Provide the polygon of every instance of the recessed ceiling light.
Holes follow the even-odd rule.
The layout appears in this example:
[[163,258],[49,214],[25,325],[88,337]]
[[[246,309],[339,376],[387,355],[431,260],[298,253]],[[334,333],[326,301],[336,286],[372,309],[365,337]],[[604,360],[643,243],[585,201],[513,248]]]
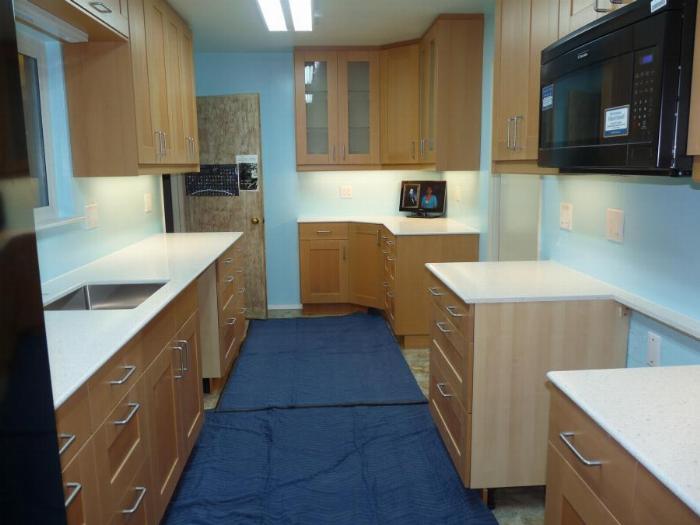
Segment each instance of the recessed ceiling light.
[[269,31],[273,32],[282,31],[287,31],[287,27],[280,0],[257,0],[264,19]]
[[312,4],[312,0],[289,0],[289,4],[295,31],[312,31],[313,27]]

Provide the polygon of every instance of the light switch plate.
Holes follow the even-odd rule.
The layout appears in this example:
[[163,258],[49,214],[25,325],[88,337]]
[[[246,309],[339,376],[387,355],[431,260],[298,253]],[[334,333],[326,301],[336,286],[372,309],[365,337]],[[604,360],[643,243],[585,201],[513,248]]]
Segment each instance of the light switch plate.
[[606,211],[606,238],[611,241],[615,242],[622,243],[624,239],[624,211],[620,209],[616,209],[608,208]]
[[573,204],[565,202],[561,202],[560,205],[560,228],[568,231],[572,231],[573,225]]
[[647,345],[647,365],[653,367],[660,366],[661,356],[661,344],[662,338],[657,334],[653,332],[648,332]]
[[85,206],[85,229],[94,229],[98,227],[99,223],[99,218],[98,207],[96,203],[92,203]]
[[146,192],[148,193],[144,193],[144,212],[147,213],[151,213],[153,208],[152,193],[150,192]]
[[340,186],[340,198],[343,199],[352,199],[353,194],[353,190],[351,185],[342,185],[344,186]]

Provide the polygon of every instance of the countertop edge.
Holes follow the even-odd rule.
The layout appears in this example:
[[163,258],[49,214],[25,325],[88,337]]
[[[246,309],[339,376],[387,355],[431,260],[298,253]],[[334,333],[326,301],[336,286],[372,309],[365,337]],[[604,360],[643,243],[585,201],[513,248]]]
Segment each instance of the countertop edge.
[[546,374],[547,379],[609,435],[636,460],[643,466],[670,491],[680,500],[700,517],[700,501],[696,501],[691,497],[669,477],[666,473],[661,471],[650,461],[620,433],[610,426],[605,419],[598,416],[596,412],[584,402],[577,395],[567,388],[564,381],[559,379],[559,371],[551,371]]
[[[393,235],[400,236],[452,235],[481,235],[481,232],[477,229],[461,222],[457,220],[446,217],[441,217],[437,219],[425,219],[426,221],[443,219],[451,221],[458,225],[464,231],[444,232],[412,232],[408,233],[396,231],[388,221],[389,217],[373,217],[365,219],[358,217],[298,217],[296,220],[297,224],[330,223],[342,223],[344,222],[358,224],[378,224],[387,228]],[[410,217],[401,216],[391,217],[392,220],[406,220]]]

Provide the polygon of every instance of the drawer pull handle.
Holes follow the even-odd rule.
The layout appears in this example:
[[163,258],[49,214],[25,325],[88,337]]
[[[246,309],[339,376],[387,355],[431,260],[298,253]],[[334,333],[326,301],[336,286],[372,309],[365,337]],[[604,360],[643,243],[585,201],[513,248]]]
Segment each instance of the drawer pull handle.
[[317,230],[316,233],[319,234],[330,234],[333,232],[330,230]]
[[385,281],[385,283],[384,281],[382,285],[384,288],[388,288],[389,287],[389,283]]
[[226,279],[226,283],[232,283],[234,280],[234,276],[228,276]]
[[77,437],[75,434],[63,433],[58,433],[58,440],[65,440],[65,443],[60,447],[59,452],[59,456],[61,456],[75,441]]
[[233,259],[231,258],[227,258],[223,260],[223,263],[227,265],[232,263],[233,261]]
[[395,241],[391,240],[387,240],[386,243],[386,244],[390,246],[395,244]]
[[246,289],[245,287],[241,287],[243,288],[239,288],[238,292],[240,293],[238,294],[242,294],[245,293]]
[[454,394],[450,394],[446,392],[445,388],[446,384],[444,383],[437,383],[436,386],[440,394],[445,398],[449,398],[454,397]]
[[382,250],[382,252],[384,255],[388,255],[390,252],[387,250]]
[[386,257],[387,261],[392,262],[396,260],[396,258],[394,257]]
[[461,314],[457,312],[457,307],[453,306],[446,306],[446,309],[451,316],[459,318],[464,317],[465,317],[465,314]]
[[126,514],[132,514],[136,512],[140,506],[146,494],[147,490],[145,487],[140,486],[133,489],[139,493],[134,504],[131,508],[127,509],[122,509],[119,513]]
[[226,319],[226,323],[227,325],[231,325],[232,326],[236,324],[237,318],[234,317]]
[[431,295],[437,297],[446,295],[446,293],[442,292],[440,292],[439,288],[435,287],[431,287],[427,289]]
[[105,14],[113,13],[112,12],[112,10],[108,7],[102,2],[101,2],[94,1],[89,4],[94,9],[100,13]]
[[244,307],[240,309],[240,313],[243,314],[247,313],[248,309],[247,307]]
[[71,492],[64,502],[64,507],[67,508],[70,506],[78,495],[82,488],[81,483],[71,482],[66,483],[66,487],[72,489]]
[[446,324],[443,322],[437,322],[435,323],[438,329],[444,334],[448,334],[454,332],[451,330],[449,330],[443,326]]
[[188,340],[176,340],[175,343],[182,349],[184,362],[183,361],[182,372],[189,372],[190,354],[190,344]]
[[116,420],[112,422],[115,425],[119,426],[128,424],[133,418],[140,408],[140,403],[135,402],[133,403],[128,403],[128,406],[132,408],[126,418],[120,420]]
[[386,296],[392,299],[394,298],[394,294],[392,292],[388,291],[387,292]]
[[236,269],[236,273],[241,274],[243,273],[243,270],[241,269],[237,270]]
[[571,451],[579,460],[583,464],[590,467],[595,466],[601,466],[604,462],[597,460],[590,460],[584,457],[576,448],[570,439],[575,436],[575,432],[562,432],[559,434],[560,438]]
[[110,385],[122,385],[127,382],[136,370],[136,366],[129,365],[121,367],[127,372],[121,379],[108,381]]

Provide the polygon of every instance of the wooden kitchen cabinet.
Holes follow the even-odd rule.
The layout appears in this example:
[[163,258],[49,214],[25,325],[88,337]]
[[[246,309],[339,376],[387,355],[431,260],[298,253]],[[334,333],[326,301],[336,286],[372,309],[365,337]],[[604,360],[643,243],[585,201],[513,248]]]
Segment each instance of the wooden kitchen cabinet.
[[406,165],[419,164],[421,160],[419,156],[421,92],[420,79],[420,55],[421,49],[418,42],[384,49],[380,52],[381,134],[381,163],[385,165]]
[[91,41],[123,41],[129,38],[129,12],[126,0],[29,0],[33,3],[57,17],[86,33]]
[[348,256],[349,264],[349,302],[358,305],[375,308],[382,308],[384,301],[384,290],[382,286],[383,268],[383,261],[381,241],[381,226],[376,224],[349,224]]
[[608,13],[620,8],[634,0],[560,0],[559,31],[559,39]]
[[379,165],[379,61],[378,52],[374,50],[338,50],[296,49],[295,54],[296,121],[297,163],[299,169],[309,166]]
[[179,348],[178,352],[180,361],[178,375],[181,376],[176,383],[178,400],[182,453],[183,457],[188,457],[193,448],[203,422],[203,405],[201,381],[202,379],[200,361],[199,336],[199,320],[195,311],[174,337],[174,347]]
[[301,299],[303,304],[326,303],[347,303],[349,298],[348,291],[348,241],[344,239],[319,239],[317,240],[300,240],[300,249]]
[[496,7],[496,44],[494,64],[494,80],[493,163],[492,172],[550,173],[554,170],[537,167],[539,139],[540,51],[558,39],[559,21],[559,0],[498,0]]
[[66,521],[68,525],[89,525],[101,523],[98,479],[95,467],[94,445],[90,440],[73,458],[65,467],[62,472],[62,477],[65,497]]

